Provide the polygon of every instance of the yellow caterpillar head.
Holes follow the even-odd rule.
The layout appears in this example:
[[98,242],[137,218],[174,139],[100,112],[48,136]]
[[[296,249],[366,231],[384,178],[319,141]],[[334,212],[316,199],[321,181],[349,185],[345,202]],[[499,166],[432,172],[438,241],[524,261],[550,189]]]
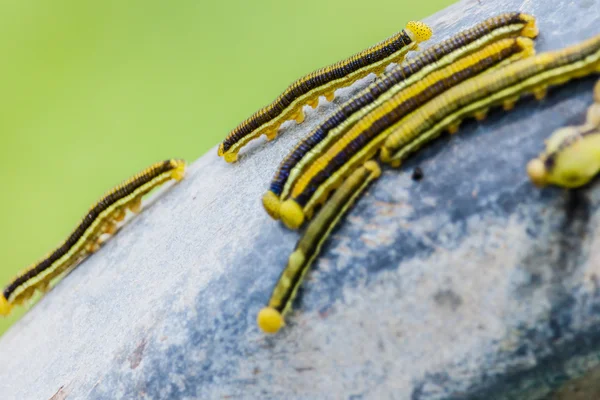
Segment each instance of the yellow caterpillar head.
[[280,216],[285,225],[290,229],[296,230],[303,224],[305,216],[303,211],[299,204],[295,200],[288,199],[281,204],[280,211]]
[[0,294],[0,316],[6,316],[10,314],[12,307],[12,306],[4,296]]
[[418,43],[421,42],[426,41],[430,39],[432,35],[432,29],[426,24],[422,22],[418,21],[409,21],[406,26],[405,30],[408,32],[412,39]]
[[543,187],[547,185],[548,173],[546,169],[545,164],[543,160],[539,158],[532,159],[527,165],[527,172],[533,184],[539,187]]
[[281,313],[275,309],[271,307],[266,307],[261,309],[257,316],[257,323],[259,327],[263,332],[271,334],[278,332],[281,328],[285,325],[283,317]]
[[180,181],[184,178],[185,174],[186,165],[185,161],[181,160],[171,160],[171,166],[174,168],[171,175],[172,175],[173,180]]
[[524,36],[532,39],[537,37],[539,33],[539,30],[536,24],[535,16],[534,18],[533,16],[526,14],[521,14],[520,16],[522,20],[526,22],[525,26],[521,32],[522,35]]

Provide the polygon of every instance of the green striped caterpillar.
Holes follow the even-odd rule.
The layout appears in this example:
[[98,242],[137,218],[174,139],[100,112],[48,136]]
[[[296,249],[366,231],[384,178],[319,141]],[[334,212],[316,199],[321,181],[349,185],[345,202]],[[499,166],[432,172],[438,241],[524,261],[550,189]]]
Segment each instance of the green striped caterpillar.
[[8,315],[15,304],[19,305],[30,299],[36,291],[45,292],[53,279],[72,269],[85,258],[99,249],[104,234],[112,235],[117,231],[117,223],[124,219],[128,209],[137,214],[141,209],[143,196],[159,186],[170,180],[180,181],[184,177],[185,169],[185,161],[173,159],[157,163],[147,168],[109,191],[97,202],[90,209],[78,225],[61,245],[42,259],[22,271],[5,287],[0,296],[0,315]]
[[218,148],[218,155],[224,157],[226,162],[235,162],[240,149],[250,141],[259,137],[264,134],[269,141],[275,138],[280,125],[284,122],[292,119],[299,123],[303,122],[304,116],[302,109],[304,105],[309,105],[314,108],[318,105],[319,97],[324,95],[328,101],[333,100],[335,90],[347,86],[371,73],[381,74],[388,64],[400,62],[408,51],[416,50],[420,42],[428,40],[432,34],[431,30],[424,22],[410,21],[404,30],[381,42],[349,58],[320,69],[300,78],[291,85],[273,102],[255,113],[230,132]]
[[267,333],[276,333],[284,324],[284,317],[291,309],[292,303],[306,273],[319,253],[323,244],[336,226],[358,197],[362,194],[369,184],[380,176],[381,172],[380,168],[375,161],[367,161],[364,165],[356,169],[353,174],[349,176],[311,222],[298,242],[294,251],[290,256],[287,264],[274,288],[267,306],[260,311],[257,317],[257,323],[261,330]]
[[595,103],[588,108],[586,121],[585,125],[560,128],[547,139],[545,151],[536,158],[530,161],[527,166],[527,171],[530,178],[535,185],[541,187],[551,184],[567,188],[573,188],[582,186],[590,182],[600,171],[600,81],[595,85],[594,95]]

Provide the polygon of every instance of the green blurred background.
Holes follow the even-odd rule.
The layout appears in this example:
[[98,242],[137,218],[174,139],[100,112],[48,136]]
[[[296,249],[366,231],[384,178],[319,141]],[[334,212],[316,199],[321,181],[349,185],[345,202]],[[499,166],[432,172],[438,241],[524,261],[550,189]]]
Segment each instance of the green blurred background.
[[[454,0],[384,0],[369,2],[363,0],[237,1],[212,2],[196,0],[163,1],[153,0],[110,0],[96,1],[66,0],[22,0],[0,2],[0,121],[3,194],[0,198],[0,255],[0,286],[62,241],[96,199],[112,186],[155,161],[177,157],[193,161],[219,142],[236,124],[270,101],[294,79],[317,68],[342,59],[375,43],[403,28],[408,19],[420,19],[452,4]],[[0,334],[24,313],[19,307],[12,316],[0,321]]]

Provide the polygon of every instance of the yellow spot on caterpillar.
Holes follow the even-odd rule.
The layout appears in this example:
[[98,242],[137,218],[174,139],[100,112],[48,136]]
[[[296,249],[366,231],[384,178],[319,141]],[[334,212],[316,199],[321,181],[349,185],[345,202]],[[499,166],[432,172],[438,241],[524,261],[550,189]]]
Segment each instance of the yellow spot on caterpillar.
[[[223,154],[223,156],[226,162],[228,163],[232,163],[237,161],[238,157],[237,152],[231,151],[228,152]],[[269,137],[268,135],[267,137]]]
[[263,205],[266,211],[272,218],[276,220],[280,218],[280,214],[281,202],[278,196],[273,193],[273,192],[269,191],[264,194],[262,199]]
[[325,93],[324,94],[325,99],[329,102],[333,101],[335,95],[334,91],[330,91]]
[[37,290],[43,293],[47,293],[49,291],[50,287],[50,283],[48,282],[40,282],[37,287]]
[[547,183],[547,172],[544,163],[539,159],[532,159],[527,165],[527,172],[533,184],[539,187],[544,187]]
[[142,205],[142,198],[138,196],[139,197],[134,198],[128,205],[128,207],[132,212],[137,214],[138,213],[141,211]]
[[317,97],[318,98],[307,101],[307,104],[313,109],[314,109],[318,106],[319,102],[319,98]]
[[371,179],[373,179],[378,178],[381,174],[381,169],[377,162],[373,161],[374,160],[370,160],[366,162],[363,164],[364,168],[371,172]]
[[98,243],[99,242],[94,241],[94,242],[87,243],[85,247],[87,252],[91,254],[92,253],[94,253],[99,250],[100,246]]
[[280,216],[285,225],[289,228],[294,230],[299,228],[303,224],[304,220],[304,214],[302,209],[298,203],[294,200],[288,199],[281,204],[280,211]]
[[12,310],[12,306],[3,295],[0,295],[0,315],[3,316],[8,316]]
[[397,160],[393,160],[389,163],[392,167],[393,168],[397,168],[401,166],[402,162],[402,160],[400,159],[395,159]]
[[451,124],[447,127],[449,134],[453,134],[457,133],[460,127],[460,122],[456,122]]
[[389,149],[385,147],[383,147],[380,152],[380,156],[379,157],[382,162],[387,163],[391,160],[391,154]]
[[218,156],[223,156],[224,154],[224,147],[223,143],[221,143],[218,148]]
[[430,39],[432,35],[432,31],[430,27],[426,24],[422,22],[418,21],[409,21],[406,26],[406,31],[410,33],[414,36],[414,41],[419,42],[426,41]]
[[292,274],[295,274],[304,264],[306,260],[306,258],[304,254],[301,250],[296,250],[290,254],[288,261],[288,270],[292,272]]
[[547,87],[542,87],[534,90],[533,93],[534,97],[538,100],[541,100],[545,98],[547,94]]
[[102,229],[103,232],[111,235],[115,233],[117,228],[115,223],[110,221],[107,221],[104,225]]
[[513,109],[516,103],[519,99],[519,97],[515,97],[517,98],[513,98],[507,99],[505,100],[502,105],[504,110],[507,111],[509,111]]
[[300,124],[304,121],[305,117],[304,112],[301,110],[291,118],[293,119],[298,123],[296,124]]
[[126,215],[126,211],[120,208],[116,210],[115,210],[113,214],[112,215],[113,220],[117,222],[120,222],[124,220]]
[[271,141],[276,138],[278,130],[278,125],[277,127],[273,127],[264,131],[264,135],[266,136],[267,140],[267,141]]
[[481,121],[485,120],[485,119],[487,115],[488,110],[482,110],[474,113],[474,116],[477,121]]
[[278,332],[285,323],[283,317],[280,312],[271,307],[266,307],[261,309],[257,316],[257,324],[262,331],[269,334],[273,334]]
[[282,276],[280,279],[280,283],[283,288],[288,288],[291,286],[292,282],[287,276]]

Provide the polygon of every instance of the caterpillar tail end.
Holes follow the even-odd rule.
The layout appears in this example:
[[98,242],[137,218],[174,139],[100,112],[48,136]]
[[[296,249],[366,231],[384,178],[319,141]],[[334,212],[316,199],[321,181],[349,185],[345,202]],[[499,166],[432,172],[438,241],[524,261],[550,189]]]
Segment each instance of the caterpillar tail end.
[[223,153],[223,157],[227,163],[233,163],[237,161],[238,157],[238,156],[237,152],[228,151]]
[[173,160],[171,164],[175,167],[174,168],[171,174],[172,179],[177,180],[175,181],[180,181],[185,177],[186,163],[184,160]]
[[547,183],[547,172],[543,161],[537,158],[530,161],[527,165],[527,172],[533,184],[539,187],[544,187]]
[[522,31],[522,35],[529,38],[533,39],[537,37],[539,33],[539,30],[536,23],[535,17],[532,16],[527,14],[521,14],[521,18],[527,23]]
[[223,157],[227,163],[231,163],[236,162],[238,157],[237,152],[237,150],[233,150],[232,148],[225,150],[224,145],[224,143],[221,143],[218,148],[218,156]]
[[13,307],[4,296],[5,295],[0,295],[0,316],[8,316],[10,313]]
[[284,318],[280,312],[275,309],[271,307],[266,307],[261,309],[257,316],[257,324],[264,333],[271,334],[277,333],[285,324]]
[[381,169],[378,163],[372,160],[368,161],[364,163],[364,168],[368,170],[371,174],[372,178],[378,178],[381,174]]
[[406,30],[412,34],[414,40],[419,43],[430,39],[433,33],[432,29],[428,25],[423,22],[419,21],[409,21],[406,26]]
[[389,163],[391,160],[391,153],[389,148],[385,147],[383,147],[380,152],[379,159],[384,163]]
[[278,196],[272,191],[267,191],[263,196],[262,200],[263,206],[270,217],[276,220],[280,219],[281,202]]
[[280,211],[280,215],[281,219],[286,226],[291,229],[295,230],[299,228],[303,223],[305,217],[302,209],[298,203],[294,200],[288,199],[281,204]]
[[529,38],[525,37],[517,37],[516,41],[518,45],[522,50],[521,54],[523,58],[532,56],[536,54],[535,48],[535,44],[533,40]]

